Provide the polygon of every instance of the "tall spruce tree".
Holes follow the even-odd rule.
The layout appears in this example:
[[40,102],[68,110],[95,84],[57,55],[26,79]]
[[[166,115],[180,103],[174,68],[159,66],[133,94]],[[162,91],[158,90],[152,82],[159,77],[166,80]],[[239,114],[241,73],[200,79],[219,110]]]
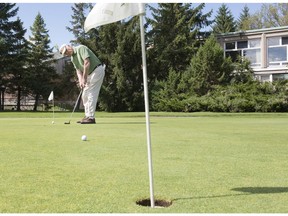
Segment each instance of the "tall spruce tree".
[[211,15],[212,11],[205,14],[202,13],[205,4],[201,4],[194,8],[190,6],[193,4],[171,3],[162,3],[158,4],[158,8],[150,7],[152,14],[152,18],[147,19],[148,24],[152,27],[148,34],[149,40],[153,48],[149,50],[148,54],[149,68],[153,70],[151,72],[155,77],[157,79],[166,79],[170,69],[177,71],[185,70],[191,58],[195,53],[201,42],[201,28],[207,26],[212,22],[208,20]]
[[116,89],[115,93],[117,94],[117,100],[116,102],[118,111],[144,111],[143,87],[142,83],[143,83],[141,64],[142,64],[141,51],[140,27],[139,23],[139,19],[140,18],[136,17],[127,22],[128,23],[123,22],[117,34],[117,43],[118,45],[112,60],[113,67],[113,79],[116,84]]
[[232,32],[236,31],[236,23],[232,14],[231,9],[230,11],[226,4],[222,4],[218,10],[215,19],[215,24],[213,27],[213,32],[217,34],[220,33],[225,33]]
[[26,77],[27,75],[27,71],[28,49],[28,45],[27,41],[24,36],[27,30],[23,28],[23,24],[18,17],[13,27],[14,36],[12,40],[13,44],[13,51],[9,53],[12,59],[13,59],[13,63],[11,64],[9,76],[9,80],[8,87],[10,91],[10,93],[16,93],[17,97],[17,101],[16,106],[17,111],[20,111],[21,99],[22,96],[26,95],[26,91],[27,81]]
[[121,101],[121,96],[119,93],[117,86],[117,76],[114,70],[116,66],[116,61],[114,61],[116,53],[118,49],[118,43],[121,41],[118,35],[124,31],[122,30],[120,31],[121,28],[125,28],[121,22],[115,22],[117,23],[112,23],[108,25],[104,25],[97,29],[98,34],[95,45],[96,47],[94,52],[98,54],[101,61],[103,63],[106,65],[105,76],[100,95],[99,96],[99,103],[102,109],[109,111],[117,111],[121,106],[118,101]]
[[238,30],[244,30],[242,31],[249,30],[251,29],[251,17],[249,12],[249,8],[246,4],[243,8],[237,23],[237,26]]
[[[84,24],[86,17],[85,12],[86,14],[87,10],[91,10],[92,8],[92,4],[90,3],[76,3],[75,3],[73,8],[72,6],[73,15],[70,17],[72,17],[72,21],[70,21],[72,28],[68,27],[66,27],[69,32],[72,32],[75,38],[76,39],[69,41],[72,43],[71,44],[75,45],[80,44],[87,45],[87,41],[89,38],[89,34],[86,34],[84,28]],[[91,30],[90,33],[92,32],[96,30]]]
[[16,16],[19,9],[18,6],[16,9],[15,6],[17,4],[5,3],[0,3],[0,36],[2,43],[2,45],[0,51],[1,56],[0,61],[1,68],[0,71],[0,75],[1,81],[2,81],[4,74],[11,70],[8,68],[10,67],[12,62],[9,53],[14,50],[13,49],[13,39],[14,37],[13,32],[13,28],[14,24],[18,21],[11,21],[11,17],[12,18]]
[[[0,72],[0,84],[1,90],[0,97],[4,95],[4,86],[7,91],[8,92],[13,94],[17,91],[17,110],[20,110],[21,91],[24,86],[25,67],[27,54],[26,43],[24,36],[26,30],[24,30],[22,22],[19,18],[13,19],[17,14],[19,8],[14,4],[6,3],[0,3],[0,37],[1,41],[0,52],[0,63],[1,67]],[[3,107],[4,100],[0,98],[0,111]]]
[[12,59],[9,52],[13,51],[13,41],[12,43],[13,33],[12,28],[15,22],[10,19],[17,15],[17,12],[19,8],[15,8],[16,4],[6,3],[0,3],[0,37],[1,41],[0,52],[0,66],[1,64],[0,73],[0,110],[4,110],[4,98],[2,98],[4,95],[8,80],[6,79],[8,78],[7,73],[8,75],[11,70],[10,69],[12,63]]
[[53,80],[56,76],[56,69],[52,66],[53,60],[52,48],[48,45],[50,44],[50,40],[48,32],[50,32],[46,29],[46,25],[43,18],[39,12],[36,17],[32,27],[30,27],[31,32],[32,36],[29,37],[30,43],[29,43],[31,51],[29,57],[29,86],[31,90],[35,97],[35,102],[33,110],[37,112],[37,107],[41,96],[46,99],[53,88]]
[[216,40],[214,36],[210,36],[203,46],[199,49],[196,55],[192,57],[190,65],[187,69],[183,74],[181,84],[180,84],[182,92],[189,92],[193,94],[195,92],[198,96],[204,95],[211,90],[214,85],[222,85],[229,84],[231,80],[231,75],[233,71],[232,63],[230,58],[224,58],[224,51]]

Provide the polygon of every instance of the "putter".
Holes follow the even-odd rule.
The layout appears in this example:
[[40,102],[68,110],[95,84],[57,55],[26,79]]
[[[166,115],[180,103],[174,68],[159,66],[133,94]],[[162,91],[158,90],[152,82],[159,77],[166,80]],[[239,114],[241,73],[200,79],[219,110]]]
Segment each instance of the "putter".
[[64,124],[70,124],[70,122],[72,118],[72,116],[76,108],[78,103],[83,90],[81,88],[81,90],[76,102],[72,112],[70,116],[70,118],[68,122],[64,122]]

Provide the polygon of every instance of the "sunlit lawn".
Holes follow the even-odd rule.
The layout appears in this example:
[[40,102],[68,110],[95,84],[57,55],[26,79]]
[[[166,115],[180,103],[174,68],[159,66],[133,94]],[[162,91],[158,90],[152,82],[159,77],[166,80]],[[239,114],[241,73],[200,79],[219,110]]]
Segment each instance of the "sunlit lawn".
[[[169,208],[154,208],[136,205],[137,200],[149,198],[149,186],[145,120],[144,113],[98,113],[96,125],[81,125],[74,123],[82,117],[82,113],[75,113],[70,125],[65,125],[64,122],[69,120],[70,113],[55,113],[55,124],[52,124],[52,113],[0,112],[0,213],[197,213],[288,213],[288,114],[261,114],[179,113],[151,113],[151,133],[155,199],[163,199],[173,202]],[[81,141],[81,136],[85,134],[89,141]]]

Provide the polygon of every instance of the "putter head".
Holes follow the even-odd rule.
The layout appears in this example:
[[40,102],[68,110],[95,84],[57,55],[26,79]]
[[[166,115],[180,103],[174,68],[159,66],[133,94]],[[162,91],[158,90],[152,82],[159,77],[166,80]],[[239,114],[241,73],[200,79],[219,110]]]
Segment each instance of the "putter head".
[[70,124],[70,120],[69,122],[64,122],[64,124]]

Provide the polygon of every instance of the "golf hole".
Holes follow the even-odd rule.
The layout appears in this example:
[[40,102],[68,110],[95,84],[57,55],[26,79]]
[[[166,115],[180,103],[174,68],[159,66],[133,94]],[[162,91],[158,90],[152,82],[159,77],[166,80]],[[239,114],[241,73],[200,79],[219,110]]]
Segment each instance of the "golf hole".
[[[157,200],[156,198],[155,203],[155,208],[164,208],[168,207],[172,205],[172,201],[162,200]],[[150,207],[151,207],[151,204],[150,199],[142,199],[144,200],[140,200],[136,201],[136,204],[141,206]]]

